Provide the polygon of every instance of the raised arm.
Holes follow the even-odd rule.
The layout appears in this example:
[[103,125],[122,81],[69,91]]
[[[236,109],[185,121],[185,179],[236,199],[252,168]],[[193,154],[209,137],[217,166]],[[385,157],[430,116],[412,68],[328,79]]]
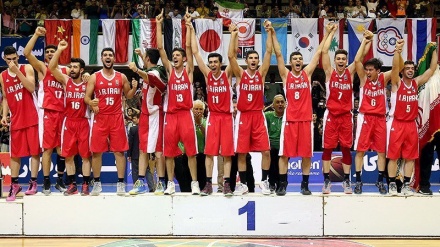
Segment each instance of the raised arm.
[[[403,48],[404,40],[402,39],[400,40],[398,40],[396,46],[394,53],[392,64],[392,68],[390,74],[391,79],[391,83],[394,85],[398,85],[400,78],[399,73],[403,67],[403,64],[400,63],[404,60],[403,59],[401,56],[402,48]],[[386,76],[387,75],[387,71],[383,74]],[[387,81],[387,79],[385,76],[385,81]]]
[[326,30],[326,34],[329,34],[327,38],[322,40],[325,40],[322,50],[322,65],[326,76],[326,80],[324,81],[329,82],[332,71],[331,60],[329,54],[329,50],[331,43],[331,42],[338,27],[337,24],[333,25],[329,23],[330,24],[327,24],[325,28]]
[[58,48],[48,65],[49,69],[53,75],[56,79],[58,81],[64,86],[66,85],[68,79],[67,75],[64,75],[58,67],[58,63],[61,53],[66,49],[68,45],[66,41],[62,40],[58,45]]
[[[363,60],[365,56],[366,52],[363,50],[366,49],[367,43],[371,43],[372,38],[373,36],[371,32],[369,31],[365,31],[364,33],[364,37],[359,48],[357,53],[355,57],[355,63],[356,71],[359,77],[360,81],[360,85],[361,87],[365,84],[366,80],[366,77],[363,64]],[[372,44],[368,44],[369,46]]]
[[33,49],[36,43],[36,42],[40,36],[44,36],[46,32],[45,28],[41,27],[37,27],[34,34],[33,35],[26,45],[23,51],[23,54],[29,62],[35,69],[39,73],[43,74],[44,75],[46,71],[46,67],[44,63],[36,58],[32,53],[32,49]]
[[[310,81],[312,75],[315,69],[319,63],[319,58],[320,58],[323,47],[326,40],[329,39],[330,32],[326,32],[316,51],[309,64],[305,67],[304,66],[304,70],[308,76]],[[329,26],[329,30],[332,30],[333,27]],[[327,30],[327,25],[326,28]]]
[[415,79],[417,83],[419,86],[422,85],[428,81],[429,79],[433,74],[437,68],[438,58],[437,54],[437,49],[435,49],[432,56],[430,66],[430,68],[426,70],[423,74],[416,77]]
[[277,39],[276,33],[270,36],[272,36],[273,44],[273,46],[277,61],[277,64],[280,76],[284,84],[286,83],[287,75],[289,71],[286,67],[285,64],[283,56],[282,57],[281,47]]
[[168,73],[168,74],[171,72],[172,68],[172,66],[168,58],[164,49],[163,43],[162,28],[163,18],[164,20],[163,14],[164,10],[162,9],[161,13],[157,16],[156,17],[156,36],[157,48],[159,51],[162,62],[164,66]]
[[191,28],[186,31],[191,33],[191,43],[192,53],[194,56],[197,62],[197,64],[201,72],[204,74],[205,78],[207,77],[210,71],[209,67],[204,63],[203,59],[200,54],[198,47],[198,44],[195,33],[194,28]]
[[270,66],[271,54],[272,54],[273,46],[273,40],[272,36],[276,34],[272,26],[271,22],[266,19],[263,24],[266,30],[268,36],[266,40],[266,48],[265,53],[263,56],[263,60],[262,64],[259,69],[261,75],[263,79],[263,83]]
[[125,74],[122,74],[123,87],[124,93],[126,98],[129,99],[133,98],[137,89],[138,81],[133,78],[132,81],[131,86]]
[[238,29],[235,24],[231,24],[229,28],[230,33],[231,31],[231,35],[228,53],[229,65],[234,75],[237,79],[237,82],[239,82],[241,78],[242,72],[243,74],[243,69],[239,66],[237,61],[236,52],[238,48]]
[[194,30],[191,20],[191,17],[188,11],[188,6],[186,9],[185,19],[186,33],[186,42],[185,47],[187,56],[187,60],[186,69],[191,82],[193,81],[194,64],[193,59],[191,44],[191,33],[195,31]]

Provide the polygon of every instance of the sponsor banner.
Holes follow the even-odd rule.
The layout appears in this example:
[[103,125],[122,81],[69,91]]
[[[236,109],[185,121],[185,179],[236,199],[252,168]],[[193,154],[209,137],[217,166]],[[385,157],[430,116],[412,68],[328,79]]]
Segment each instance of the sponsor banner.
[[[1,57],[3,58],[4,56],[3,51],[6,46],[12,46],[16,48],[19,59],[18,63],[20,64],[24,64],[28,63],[26,59],[23,54],[23,51],[26,45],[30,39],[29,37],[22,38],[10,37],[1,37],[1,44],[0,49],[2,52]],[[39,37],[32,51],[33,55],[35,55],[38,60],[43,61],[44,59],[44,37]],[[0,59],[0,66],[7,66],[7,65],[4,59]]]

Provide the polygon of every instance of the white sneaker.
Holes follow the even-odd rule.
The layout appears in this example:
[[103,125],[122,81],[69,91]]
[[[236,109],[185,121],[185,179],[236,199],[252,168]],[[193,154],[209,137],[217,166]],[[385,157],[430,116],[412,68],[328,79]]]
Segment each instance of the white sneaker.
[[117,192],[116,192],[118,196],[124,196],[126,194],[126,190],[125,187],[126,187],[124,182],[117,182]]
[[270,195],[271,193],[270,185],[268,180],[267,179],[263,181],[261,181],[260,185],[261,191],[263,195]]
[[397,196],[398,192],[397,191],[397,186],[395,182],[391,182],[389,185],[389,191],[388,193],[392,196]]
[[411,188],[409,183],[405,183],[402,188],[401,190],[401,194],[405,196],[413,196],[414,193],[412,189]]
[[191,184],[192,195],[199,195],[200,193],[200,189],[198,181],[192,181]]
[[164,192],[165,195],[171,195],[175,193],[175,183],[172,181],[168,181],[167,188]]
[[244,194],[248,193],[248,188],[246,184],[239,183],[238,185],[237,183],[234,193],[234,195],[238,195],[240,196]]
[[93,188],[91,192],[91,195],[94,196],[98,196],[102,191],[102,187],[101,182],[94,182]]

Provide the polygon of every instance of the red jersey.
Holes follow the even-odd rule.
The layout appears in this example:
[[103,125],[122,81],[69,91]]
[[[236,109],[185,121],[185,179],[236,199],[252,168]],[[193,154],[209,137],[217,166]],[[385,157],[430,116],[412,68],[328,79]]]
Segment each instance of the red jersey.
[[240,111],[262,111],[264,108],[264,93],[263,80],[261,75],[257,69],[256,73],[252,76],[249,75],[246,70],[244,70],[242,76],[241,80],[236,90],[237,92],[237,109]]
[[[19,79],[15,74],[10,74],[9,69],[5,69],[1,74],[3,81],[5,95],[11,114],[11,121],[10,130],[17,130],[33,126],[38,124],[37,103],[36,93],[30,93],[23,85]],[[20,70],[26,77],[25,65],[19,65]]]
[[366,114],[382,115],[385,116],[386,112],[386,98],[384,78],[384,73],[379,73],[377,81],[374,82],[367,78],[366,82],[364,86],[360,88],[359,112]]
[[416,80],[411,80],[411,85],[407,86],[402,79],[400,85],[397,91],[391,93],[391,107],[389,115],[394,117],[396,119],[404,121],[413,121],[417,118],[418,112],[418,86]]
[[122,99],[123,86],[122,73],[115,71],[111,78],[106,78],[103,74],[101,69],[100,71],[96,72],[96,78],[94,92],[96,98],[99,99],[99,114],[109,115],[120,114],[123,112]]
[[193,88],[188,76],[186,69],[183,69],[183,71],[179,76],[176,72],[174,68],[173,68],[170,74],[169,81],[167,85],[167,93],[165,97],[164,107],[164,111],[170,113],[174,113],[180,110],[191,110],[193,107]]
[[163,109],[162,102],[162,94],[158,89],[157,87],[153,87],[148,84],[144,82],[142,85],[142,96],[141,113],[149,115],[159,109]]
[[232,94],[232,88],[228,80],[227,74],[223,70],[218,78],[213,75],[212,71],[210,71],[207,78],[207,91],[208,99],[207,99],[209,111],[213,112],[228,113],[233,113]]
[[336,70],[331,73],[330,81],[326,83],[326,96],[327,108],[331,114],[335,115],[339,115],[343,114],[348,113],[352,110],[353,106],[353,95],[352,78],[350,73],[348,69],[345,69],[344,73],[340,76]]
[[311,86],[306,71],[302,70],[299,76],[295,76],[291,71],[289,71],[284,89],[287,101],[287,105],[285,111],[286,117],[286,121],[312,121],[312,107],[311,90]]
[[74,83],[72,79],[73,78],[69,78],[66,84],[65,95],[65,113],[66,117],[71,118],[89,118],[89,112],[88,107],[84,100],[85,96],[86,88],[87,87],[86,82],[82,82],[78,84]]
[[[46,74],[43,80],[39,82],[38,99],[38,107],[51,110],[62,112],[64,111],[64,89],[62,84],[56,80],[51,71],[47,68]],[[61,67],[61,71],[63,74],[67,74],[67,71],[65,67]]]

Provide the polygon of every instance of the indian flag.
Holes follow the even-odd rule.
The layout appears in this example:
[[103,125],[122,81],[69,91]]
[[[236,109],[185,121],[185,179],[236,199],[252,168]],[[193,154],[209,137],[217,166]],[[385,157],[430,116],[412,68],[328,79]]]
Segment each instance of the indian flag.
[[72,20],[73,30],[72,57],[78,58],[82,58],[86,65],[92,65],[97,64],[97,49],[98,31],[99,19],[75,19]]
[[219,15],[223,18],[223,25],[227,26],[231,23],[231,19],[241,19],[243,18],[244,4],[222,0],[216,0],[214,6],[218,7],[218,11]]
[[[142,52],[145,53],[145,49],[152,48],[157,48],[156,39],[156,20],[153,18],[149,19],[136,19],[132,20],[133,47],[133,51],[138,48],[141,48]],[[133,53],[133,57],[132,61],[136,63],[139,67],[143,68],[143,61],[138,56]]]

